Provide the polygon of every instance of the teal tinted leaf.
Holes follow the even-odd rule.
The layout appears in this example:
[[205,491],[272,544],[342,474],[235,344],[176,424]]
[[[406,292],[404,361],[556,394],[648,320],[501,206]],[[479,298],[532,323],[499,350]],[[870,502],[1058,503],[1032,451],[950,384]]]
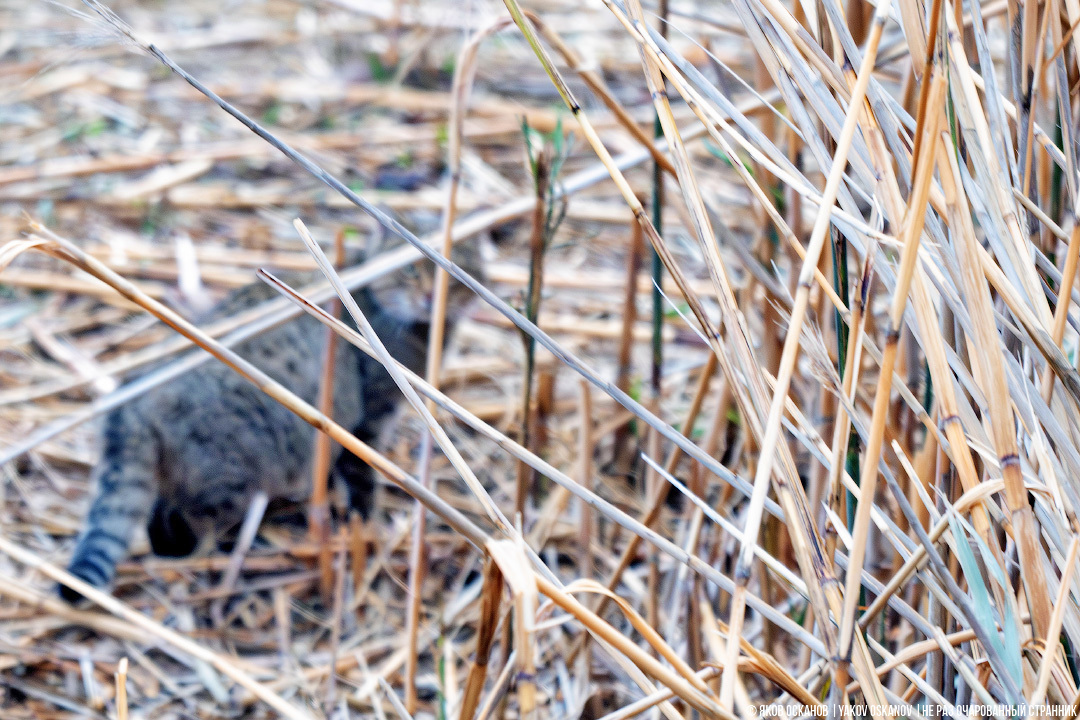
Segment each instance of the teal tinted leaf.
[[1001,656],[1005,656],[1004,644],[996,628],[997,624],[987,588],[975,557],[972,553],[962,524],[956,513],[950,510],[948,514],[950,526],[955,542],[956,553],[971,593],[977,622],[983,627],[985,633]]

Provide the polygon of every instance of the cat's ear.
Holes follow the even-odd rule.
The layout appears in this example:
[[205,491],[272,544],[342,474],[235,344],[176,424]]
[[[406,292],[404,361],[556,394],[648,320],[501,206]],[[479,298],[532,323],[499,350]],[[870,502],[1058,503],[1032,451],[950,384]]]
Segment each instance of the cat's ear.
[[367,242],[363,240],[355,240],[351,242],[347,241],[345,247],[345,254],[343,267],[350,268],[363,263],[368,257],[367,247]]
[[490,228],[488,234],[493,244],[498,247],[506,245],[512,242],[526,226],[525,221],[520,218],[516,218]]
[[494,251],[488,233],[482,233],[476,236],[465,239],[455,244],[452,259],[458,265],[468,273],[481,281],[484,281],[486,261]]
[[[374,222],[374,229],[367,237],[360,257],[365,262],[384,252],[388,251],[402,242],[394,233],[377,222]],[[381,212],[400,222],[400,217],[387,205],[381,203],[376,206]]]

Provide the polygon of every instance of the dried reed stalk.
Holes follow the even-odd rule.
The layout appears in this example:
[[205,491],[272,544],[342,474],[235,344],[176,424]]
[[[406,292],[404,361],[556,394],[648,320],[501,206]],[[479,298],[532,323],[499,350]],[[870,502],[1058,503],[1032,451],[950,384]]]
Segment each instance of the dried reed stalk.
[[[328,495],[328,479],[330,475],[331,444],[328,436],[317,432],[315,440],[314,459],[312,465],[312,488],[308,511],[309,538],[320,546],[318,562],[321,594],[325,603],[332,599],[333,584],[332,558],[330,548],[330,519]],[[333,417],[337,335],[326,329],[322,370],[317,401],[320,412],[327,416]],[[345,261],[344,232],[340,229],[335,235],[335,266],[341,268]],[[333,300],[327,310],[336,317],[340,312],[340,301]]]
[[474,659],[466,679],[465,688],[458,717],[462,720],[468,720],[475,716],[485,681],[491,649],[500,615],[499,609],[503,587],[503,577],[498,565],[490,558],[486,558],[484,568],[484,582],[481,596],[480,615]]

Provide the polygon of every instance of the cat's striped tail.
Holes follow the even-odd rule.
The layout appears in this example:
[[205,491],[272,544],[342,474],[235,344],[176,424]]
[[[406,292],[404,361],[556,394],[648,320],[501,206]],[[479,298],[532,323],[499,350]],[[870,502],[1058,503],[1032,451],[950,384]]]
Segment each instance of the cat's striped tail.
[[[95,587],[106,587],[113,580],[117,563],[127,555],[130,541],[135,528],[146,523],[157,494],[158,444],[152,428],[132,407],[111,412],[105,421],[103,453],[95,471],[96,481],[95,493],[85,525],[68,566],[69,572]],[[58,589],[61,597],[72,602],[80,600],[82,595],[62,584]]]

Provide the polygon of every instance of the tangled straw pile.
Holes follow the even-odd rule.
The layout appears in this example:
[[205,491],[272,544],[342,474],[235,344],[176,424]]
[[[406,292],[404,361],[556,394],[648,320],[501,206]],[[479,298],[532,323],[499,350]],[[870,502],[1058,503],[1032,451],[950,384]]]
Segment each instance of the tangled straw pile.
[[[284,26],[217,22],[218,37],[184,33],[153,42],[94,0],[87,19],[115,35],[91,57],[51,59],[32,33],[11,41],[23,61],[3,60],[13,123],[0,179],[5,293],[2,408],[6,492],[0,550],[0,684],[10,717],[106,712],[121,718],[236,715],[453,717],[663,717],[1074,715],[1080,710],[1080,588],[1075,577],[1080,526],[1080,333],[1077,106],[1080,6],[1074,2],[794,2],[734,0],[728,5],[604,0],[603,7],[509,1],[456,15],[418,3],[267,4],[256,17]],[[139,556],[123,570],[116,597],[75,586],[113,616],[49,600],[47,581],[74,582],[60,567],[79,515],[51,512],[61,497],[85,494],[87,419],[207,357],[187,354],[110,393],[109,381],[190,347],[200,345],[370,463],[413,500],[388,491],[383,514],[371,526],[311,527],[311,541],[268,526],[262,544],[238,541],[231,555],[169,562]],[[358,334],[311,304],[331,297],[325,283],[206,329],[160,301],[192,273],[151,242],[136,246],[134,266],[109,237],[162,211],[177,211],[170,232],[263,224],[261,233],[192,249],[210,286],[244,283],[261,263],[312,265],[265,210],[306,217],[297,230],[338,293],[424,254],[483,297],[455,358],[430,357],[427,378],[395,372],[416,419],[388,449],[370,448],[227,349],[238,339],[305,310],[395,368],[363,323]],[[439,211],[443,227],[424,243],[346,177],[394,144],[416,144],[408,163],[448,168],[386,201]],[[65,117],[54,96],[83,86],[116,120],[104,153],[54,152],[72,141],[42,129],[33,109]],[[171,55],[241,42],[290,44],[325,79],[296,87],[234,55],[239,81],[195,51],[196,71]],[[316,241],[359,219],[358,207],[411,245],[338,278]],[[450,243],[520,217],[484,287],[443,259]],[[124,138],[125,97],[171,132],[180,105],[232,142],[216,147],[175,136]],[[320,51],[347,32],[395,74],[362,82],[334,77]],[[334,133],[310,109],[361,104],[360,130]],[[438,71],[438,48],[454,57],[449,89],[408,89],[417,71]],[[278,163],[282,152],[293,164],[272,167],[284,184],[245,175],[242,163]],[[39,304],[23,289],[45,288],[91,298]],[[48,216],[18,240],[22,209]],[[252,120],[253,96],[271,97],[277,110]],[[120,41],[145,51],[138,58],[109,56]],[[144,309],[187,339],[145,324]],[[199,92],[159,74],[159,62]],[[75,442],[52,439],[77,427]]]

